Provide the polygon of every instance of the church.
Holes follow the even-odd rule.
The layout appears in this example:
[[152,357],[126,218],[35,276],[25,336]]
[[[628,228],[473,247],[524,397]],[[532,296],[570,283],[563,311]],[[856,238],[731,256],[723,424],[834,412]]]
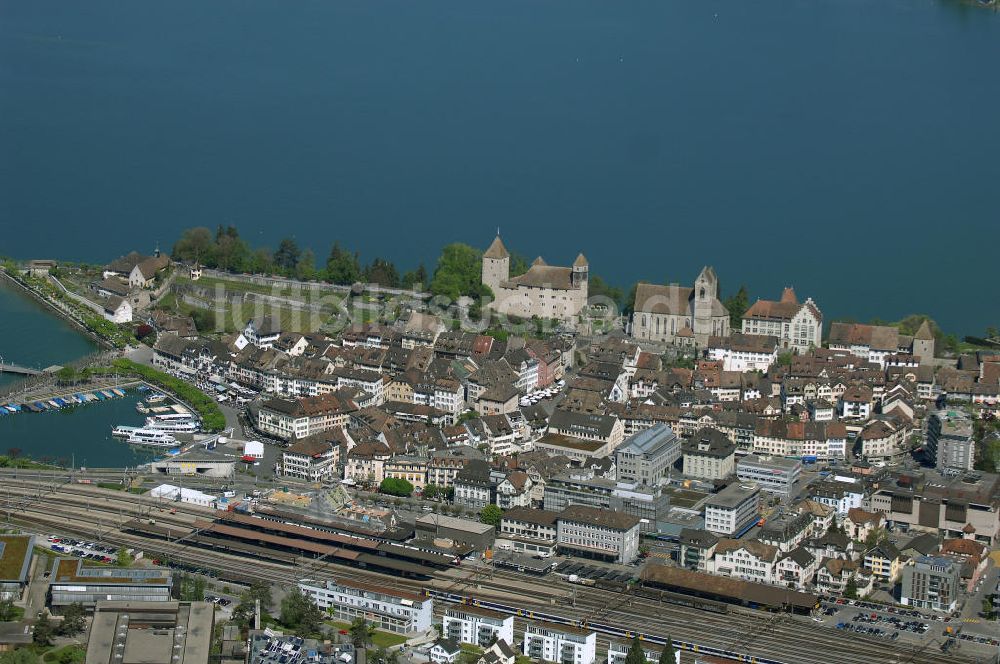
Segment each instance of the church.
[[665,286],[640,282],[636,288],[635,306],[632,318],[631,335],[635,339],[655,341],[679,345],[705,347],[710,336],[728,336],[730,332],[730,314],[718,297],[718,279],[712,266],[705,266],[697,278],[693,288],[673,284]]
[[581,252],[571,267],[550,266],[540,257],[536,259],[525,274],[510,277],[510,255],[498,235],[483,255],[482,264],[482,283],[490,288],[493,294],[493,300],[489,305],[489,309],[498,313],[525,318],[536,317],[571,322],[587,304],[589,264]]

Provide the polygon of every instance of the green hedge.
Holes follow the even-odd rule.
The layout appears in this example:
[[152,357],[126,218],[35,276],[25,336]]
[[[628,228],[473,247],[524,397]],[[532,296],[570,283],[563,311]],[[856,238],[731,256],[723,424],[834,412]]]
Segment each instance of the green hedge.
[[174,394],[194,408],[202,419],[202,427],[204,431],[211,432],[222,431],[225,427],[225,418],[215,399],[185,381],[150,367],[122,358],[114,361],[113,366],[120,371],[139,375],[147,382]]

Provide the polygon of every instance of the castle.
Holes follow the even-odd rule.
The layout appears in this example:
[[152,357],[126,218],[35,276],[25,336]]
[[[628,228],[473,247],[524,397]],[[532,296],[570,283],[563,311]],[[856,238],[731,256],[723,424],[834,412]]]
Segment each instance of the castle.
[[712,266],[705,266],[697,278],[693,288],[673,284],[665,286],[641,282],[637,286],[631,332],[633,338],[670,343],[687,346],[706,346],[709,336],[728,336],[730,332],[730,314],[718,297],[718,279]]
[[494,298],[488,308],[498,313],[526,318],[536,317],[570,322],[587,305],[588,291],[589,264],[581,252],[571,267],[548,266],[540,256],[524,274],[510,278],[510,255],[498,235],[483,255],[482,264],[482,283],[491,289]]

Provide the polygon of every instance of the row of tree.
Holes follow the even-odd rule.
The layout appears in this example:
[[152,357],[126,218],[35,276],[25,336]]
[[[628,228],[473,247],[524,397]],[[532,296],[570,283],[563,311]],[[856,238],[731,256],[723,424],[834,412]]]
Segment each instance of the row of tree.
[[197,227],[185,230],[174,245],[172,255],[174,259],[231,272],[263,274],[277,274],[306,281],[321,280],[341,285],[351,285],[357,282],[376,283],[389,288],[409,288],[426,286],[429,274],[423,265],[402,274],[392,262],[382,258],[376,258],[366,265],[362,265],[359,254],[345,249],[337,241],[333,245],[324,264],[318,265],[316,256],[311,248],[301,248],[293,237],[282,238],[275,250],[265,247],[252,248],[235,226],[220,226],[213,233],[209,228]]

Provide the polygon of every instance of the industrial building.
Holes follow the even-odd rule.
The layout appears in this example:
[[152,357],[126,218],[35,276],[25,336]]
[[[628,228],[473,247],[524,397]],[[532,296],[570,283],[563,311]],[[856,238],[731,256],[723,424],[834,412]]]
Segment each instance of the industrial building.
[[50,605],[56,609],[78,602],[90,610],[100,601],[119,602],[170,602],[173,579],[170,569],[159,568],[123,568],[86,564],[82,559],[60,558],[54,562],[50,577]]
[[98,601],[95,606],[86,655],[85,664],[208,664],[214,624],[214,606],[209,602],[145,601]]
[[153,473],[171,476],[194,476],[212,478],[232,478],[237,460],[232,457],[208,450],[193,449],[187,452],[151,463],[150,467]]
[[415,524],[415,530],[418,537],[423,535],[432,539],[441,538],[450,540],[457,545],[471,547],[476,550],[483,551],[492,547],[495,539],[495,530],[494,526],[476,521],[432,513],[417,518]]
[[28,575],[35,539],[33,535],[0,535],[0,599],[8,599],[19,600],[28,582]]

